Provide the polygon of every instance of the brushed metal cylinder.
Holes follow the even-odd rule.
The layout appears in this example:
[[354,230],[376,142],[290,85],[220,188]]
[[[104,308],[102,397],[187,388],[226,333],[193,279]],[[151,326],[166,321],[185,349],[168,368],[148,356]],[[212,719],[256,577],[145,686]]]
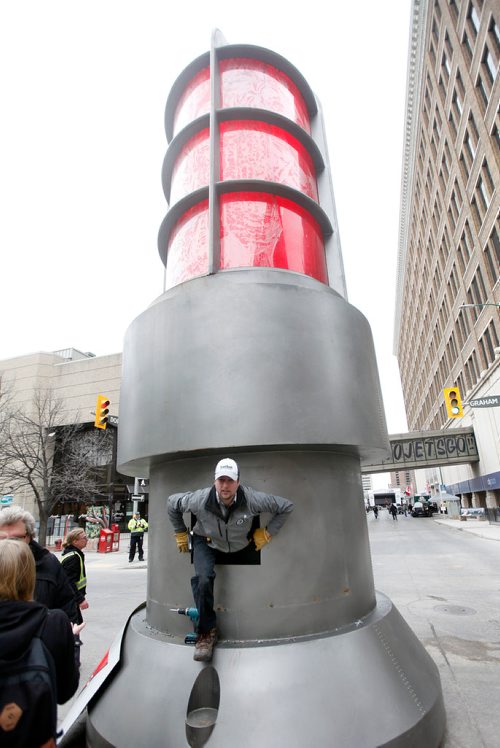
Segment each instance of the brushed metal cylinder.
[[[278,535],[260,553],[261,565],[216,565],[215,602],[220,639],[243,640],[262,640],[332,631],[367,615],[376,604],[358,456],[325,451],[269,451],[237,454],[242,483],[263,491],[283,495],[294,502],[294,511]],[[169,609],[192,605],[190,579],[194,572],[189,555],[178,553],[171,525],[166,512],[166,497],[173,493],[210,484],[216,460],[212,455],[165,462],[152,468],[149,520],[150,548],[148,571],[148,622],[156,630],[180,636],[186,629],[186,620]],[[189,527],[189,514],[184,519]]]
[[389,445],[371,331],[365,317],[333,290],[309,277],[278,270],[252,269],[220,272],[216,275],[194,279],[167,291],[130,325],[125,338],[118,447],[118,469],[126,474],[148,476],[150,465],[175,456],[212,452],[285,447],[333,447],[357,452],[365,458],[385,455]]
[[[419,746],[437,748],[443,739],[445,716],[438,669],[415,635],[387,597],[377,592],[377,605],[367,617],[329,636],[284,639],[274,643],[218,644],[211,667],[217,672],[217,699],[205,694],[206,707],[211,707],[211,734],[206,746],[254,748],[321,746],[340,746],[344,748],[404,748]],[[90,705],[87,723],[87,742],[93,748],[128,748],[133,745],[176,748],[206,744],[187,741],[187,715],[203,664],[192,661],[192,647],[185,645],[177,638],[152,632],[145,619],[143,610],[132,618],[122,645],[124,667],[117,671],[110,686]],[[140,713],[141,719],[137,719],[137,688],[131,687],[131,678],[135,684],[144,684]],[[122,716],[117,720],[117,704]]]

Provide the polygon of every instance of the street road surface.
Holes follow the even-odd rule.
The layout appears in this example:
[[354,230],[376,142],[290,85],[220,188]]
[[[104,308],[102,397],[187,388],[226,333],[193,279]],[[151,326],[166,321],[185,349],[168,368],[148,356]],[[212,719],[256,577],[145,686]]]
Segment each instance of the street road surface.
[[[457,529],[463,524],[457,520],[453,528],[441,525],[429,518],[415,518],[400,516],[394,521],[385,509],[376,521],[372,513],[367,517],[376,589],[388,595],[439,667],[447,715],[447,734],[442,748],[498,748],[500,744],[500,528],[496,528],[498,540],[485,539]],[[378,704],[378,708],[391,708],[390,704]],[[469,528],[479,520],[469,520]]]
[[[447,733],[442,748],[500,748],[500,526],[490,532],[498,541],[458,531],[461,522],[448,528],[428,518],[400,517],[394,522],[386,510],[382,510],[377,521],[371,512],[367,517],[376,589],[388,596],[425,646],[439,668],[447,713]],[[124,536],[119,553],[98,554],[90,551],[86,553],[89,609],[84,614],[87,626],[82,633],[82,687],[95,668],[132,611],[146,599],[147,535],[145,539],[146,563],[128,563],[128,536]],[[392,708],[391,704],[380,703],[376,693],[364,695],[373,701],[373,720],[379,711]],[[147,698],[146,684],[133,684],[141,698]],[[65,715],[72,702],[59,708],[59,719]],[[468,524],[469,528],[488,524],[472,520]],[[186,590],[186,606],[192,602]]]

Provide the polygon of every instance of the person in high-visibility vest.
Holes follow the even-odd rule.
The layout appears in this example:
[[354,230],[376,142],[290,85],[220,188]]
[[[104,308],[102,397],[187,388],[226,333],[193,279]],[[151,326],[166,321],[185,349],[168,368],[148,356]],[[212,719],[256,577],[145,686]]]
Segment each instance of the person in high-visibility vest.
[[145,530],[148,528],[148,524],[145,520],[141,518],[139,513],[134,513],[132,518],[128,524],[128,528],[131,534],[129,556],[129,563],[134,560],[136,549],[137,547],[138,553],[139,561],[144,561],[143,542]]
[[88,540],[85,530],[81,528],[77,528],[70,531],[63,542],[64,549],[61,558],[62,565],[75,591],[76,598],[79,609],[79,624],[83,621],[81,611],[87,609],[89,605],[86,599],[86,588],[87,582],[85,564],[85,557],[83,551],[87,544]]

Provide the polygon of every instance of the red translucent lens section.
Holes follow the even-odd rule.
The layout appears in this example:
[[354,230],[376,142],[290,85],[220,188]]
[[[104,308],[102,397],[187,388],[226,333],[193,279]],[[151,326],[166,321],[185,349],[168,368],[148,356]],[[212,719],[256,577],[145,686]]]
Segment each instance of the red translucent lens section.
[[209,183],[210,159],[209,129],[204,129],[186,143],[179,153],[174,166],[171,181],[170,204],[174,203],[184,196]]
[[208,214],[208,200],[199,203],[187,211],[177,223],[171,235],[168,247],[166,274],[166,289],[170,288],[192,278],[208,273],[208,247],[209,243],[208,230],[209,223]]
[[265,109],[285,116],[293,121],[310,133],[310,123],[307,108],[303,98],[297,87],[287,75],[273,66],[258,60],[247,58],[236,58],[220,61],[221,85],[221,107],[253,107]]
[[317,201],[317,190],[314,166],[311,158],[302,144],[284,130],[262,122],[246,121],[221,122],[221,180],[238,179],[259,179],[281,183],[296,189]]
[[206,67],[197,73],[189,82],[180,98],[175,111],[174,118],[174,135],[190,122],[200,116],[210,111],[210,68]]
[[238,193],[221,196],[221,269],[244,267],[265,267],[286,269],[308,275],[327,284],[327,273],[322,234],[319,226],[309,213],[290,201],[267,193]]
[[[220,195],[220,269],[251,267],[264,267],[284,269],[308,275],[324,283],[328,283],[322,230],[310,213],[293,202],[268,192],[239,192]],[[222,183],[232,180],[260,180],[290,187],[318,202],[315,168],[309,153],[300,141],[278,126],[252,120],[220,121],[220,173],[218,181]],[[298,88],[286,74],[270,64],[249,57],[220,60],[220,109],[235,107],[258,108],[282,115],[310,133],[309,115],[305,101]],[[178,221],[169,239],[167,257],[166,284],[167,288],[208,273],[209,224],[208,201],[204,200],[187,211]],[[210,131],[206,128],[190,139],[182,148],[176,159],[172,172],[170,202],[174,203],[210,183]],[[174,118],[174,133],[178,132],[193,120],[210,111],[210,71],[208,66],[197,73],[187,85],[178,103]]]

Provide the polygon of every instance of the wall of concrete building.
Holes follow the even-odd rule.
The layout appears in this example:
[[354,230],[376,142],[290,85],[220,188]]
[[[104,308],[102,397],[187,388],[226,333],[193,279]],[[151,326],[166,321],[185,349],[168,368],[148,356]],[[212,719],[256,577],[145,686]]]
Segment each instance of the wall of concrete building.
[[121,353],[68,360],[52,352],[39,352],[0,361],[0,373],[5,374],[6,379],[12,382],[14,401],[20,404],[31,402],[35,390],[39,387],[51,387],[56,397],[61,399],[64,405],[63,420],[67,423],[84,423],[93,422],[97,395],[104,394],[111,400],[110,411],[112,415],[119,416],[119,404],[121,373]]
[[[110,414],[118,416],[121,375],[121,352],[104,356],[83,355],[70,359],[53,352],[37,352],[0,361],[0,375],[5,375],[5,380],[12,385],[13,403],[29,408],[36,388],[51,388],[55,397],[62,401],[61,424],[90,424],[94,422],[97,394],[105,394],[110,399]],[[37,511],[33,495],[29,489],[22,488],[19,495],[14,495],[14,501],[20,503],[37,517]],[[0,475],[0,491],[10,493],[3,485]]]

